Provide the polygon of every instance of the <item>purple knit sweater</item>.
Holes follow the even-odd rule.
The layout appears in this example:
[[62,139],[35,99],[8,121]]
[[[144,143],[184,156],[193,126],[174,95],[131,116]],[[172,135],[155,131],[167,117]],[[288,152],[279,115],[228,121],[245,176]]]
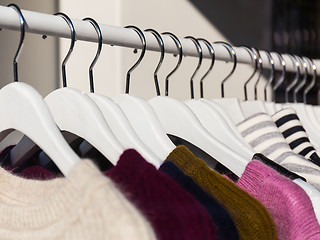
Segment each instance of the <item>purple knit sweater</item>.
[[216,228],[209,214],[201,204],[189,193],[184,190],[175,182],[166,175],[158,170],[152,165],[145,161],[139,153],[133,149],[129,149],[122,154],[116,166],[104,173],[113,180],[127,197],[132,202],[140,209],[151,223],[157,235],[158,239],[163,240],[174,240],[217,239],[216,232]]
[[246,191],[262,203],[266,207],[273,219],[276,226],[277,234],[278,238],[282,240],[301,240],[305,239],[312,240],[320,240],[320,227],[316,218],[310,199],[303,189],[290,180],[284,177],[272,169],[257,160],[252,160],[247,166],[245,171],[237,184],[238,186]]

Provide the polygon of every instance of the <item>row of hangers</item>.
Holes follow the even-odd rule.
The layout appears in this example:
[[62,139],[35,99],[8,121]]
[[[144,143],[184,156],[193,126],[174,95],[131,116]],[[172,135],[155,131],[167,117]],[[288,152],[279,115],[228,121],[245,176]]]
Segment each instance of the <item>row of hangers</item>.
[[[180,41],[174,34],[167,32],[162,34],[170,36],[175,43],[179,52],[178,63],[166,78],[166,96],[160,96],[157,73],[163,61],[165,53],[165,48],[160,34],[152,29],[144,30],[152,33],[157,40],[161,49],[160,60],[154,72],[154,79],[157,96],[147,101],[129,94],[130,84],[130,75],[143,59],[147,44],[143,32],[135,26],[126,26],[138,34],[142,45],[142,49],[139,59],[127,72],[125,93],[110,99],[105,96],[94,93],[93,68],[102,49],[102,35],[98,24],[93,18],[86,18],[82,21],[89,21],[96,30],[98,38],[98,48],[97,53],[89,68],[90,93],[86,93],[67,87],[66,74],[66,64],[74,48],[76,31],[70,18],[62,13],[54,14],[64,19],[70,28],[71,34],[71,42],[69,50],[62,63],[62,71],[63,87],[52,92],[43,99],[37,91],[27,84],[18,81],[18,67],[17,60],[22,48],[25,32],[25,26],[26,22],[18,6],[14,4],[9,4],[19,13],[21,28],[21,35],[18,49],[14,59],[14,83],[8,84],[0,90],[0,110],[4,116],[0,122],[0,140],[4,139],[13,130],[17,130],[26,135],[22,139],[11,151],[12,164],[16,166],[20,165],[36,152],[39,146],[46,154],[42,155],[44,160],[46,155],[54,162],[64,175],[68,174],[72,168],[80,159],[68,145],[81,136],[85,141],[80,145],[80,150],[83,154],[93,147],[100,151],[114,166],[124,150],[130,148],[134,148],[148,161],[158,168],[164,160],[175,147],[168,135],[176,136],[185,140],[201,149],[240,177],[244,171],[247,164],[255,153],[253,149],[246,143],[236,128],[236,120],[227,113],[235,108],[233,115],[240,113],[243,118],[249,113],[243,110],[254,106],[254,111],[259,112],[262,108],[267,112],[280,108],[277,104],[264,101],[241,101],[237,99],[223,98],[212,100],[203,98],[203,81],[213,67],[215,59],[214,50],[211,44],[205,39],[197,39],[190,36],[186,37],[194,43],[199,55],[198,65],[190,80],[191,99],[184,102],[168,96],[169,90],[169,79],[179,67],[182,60],[183,50]],[[200,42],[204,43],[210,51],[212,58],[210,67],[200,81],[201,99],[193,100],[193,80],[202,64],[202,50]],[[258,70],[260,79],[262,62],[258,50],[244,47],[251,54],[254,64],[254,72],[246,83],[251,80]],[[222,81],[221,90],[224,97],[224,83],[228,80],[235,70],[237,63],[235,51],[230,44],[223,42],[215,42],[215,44],[222,44],[229,52],[233,60],[233,67],[231,73]],[[272,68],[270,77],[265,88],[265,97],[267,87],[272,85],[274,78],[274,63],[271,55],[267,52]],[[274,92],[283,81],[285,74],[285,63],[281,55],[277,54],[283,65],[283,73],[274,88]],[[303,58],[301,62],[311,64],[314,70],[312,85],[315,81],[316,69],[311,60]],[[296,62],[299,75],[295,81],[299,81],[300,75],[300,65],[298,57],[292,57]]]
[[[257,65],[258,61],[262,70],[262,62],[258,51],[255,51],[258,55],[253,57],[255,60],[255,65],[254,72],[244,86],[245,101],[241,101],[236,98],[224,98],[216,100],[224,107],[232,118],[234,123],[238,123],[251,116],[256,113],[262,112],[272,115],[276,112],[284,108],[292,108],[295,110],[308,134],[311,141],[314,146],[319,149],[320,138],[317,133],[320,129],[320,107],[307,104],[307,94],[316,86],[317,72],[317,68],[313,61],[305,57],[300,57],[295,55],[289,56],[296,67],[295,77],[285,88],[284,95],[285,99],[285,103],[275,103],[275,95],[277,90],[284,82],[286,74],[286,64],[282,56],[276,53],[282,65],[282,72],[277,82],[275,82],[275,78],[274,61],[271,55],[266,50],[271,66],[271,73],[266,85],[264,87],[264,101],[257,100],[257,87],[261,74],[261,70],[260,70],[258,79],[254,86],[255,99],[250,101],[247,97],[247,85],[257,70]],[[267,101],[267,88],[272,85],[274,83],[272,95],[274,101]],[[303,102],[299,103],[297,100],[298,93],[303,90]],[[309,74],[309,69],[311,69],[311,74],[312,78],[308,85],[307,82]],[[293,103],[289,102],[289,95],[292,91]],[[234,67],[236,64],[236,58],[234,58]],[[258,56],[259,62],[257,59]]]

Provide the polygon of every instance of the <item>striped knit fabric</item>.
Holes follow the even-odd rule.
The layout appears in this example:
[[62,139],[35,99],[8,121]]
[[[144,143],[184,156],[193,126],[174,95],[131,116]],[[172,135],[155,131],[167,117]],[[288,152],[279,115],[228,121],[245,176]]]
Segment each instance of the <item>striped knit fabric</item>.
[[262,113],[258,113],[248,118],[242,122],[237,125],[238,129],[244,138],[253,148],[256,152],[261,153],[270,159],[274,161],[289,170],[303,177],[318,190],[320,190],[320,167],[314,164],[306,159],[302,156],[293,152],[280,131],[274,122],[272,118],[268,114]]
[[303,156],[319,166],[320,166],[320,159],[319,155],[315,149],[312,145],[305,130],[302,125],[294,109],[290,108],[286,108],[279,111],[272,116],[272,118],[276,124],[279,129],[282,133],[290,147],[294,152]]

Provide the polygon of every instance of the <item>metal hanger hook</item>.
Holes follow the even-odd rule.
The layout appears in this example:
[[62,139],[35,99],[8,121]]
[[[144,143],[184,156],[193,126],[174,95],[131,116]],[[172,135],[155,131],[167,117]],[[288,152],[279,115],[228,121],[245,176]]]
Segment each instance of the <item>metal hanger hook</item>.
[[98,36],[98,48],[95,56],[91,64],[90,63],[89,72],[90,88],[90,92],[93,93],[94,93],[94,89],[93,72],[93,68],[95,65],[100,55],[102,48],[102,41],[103,43],[102,33],[98,23],[92,18],[88,17],[86,18],[84,18],[83,21],[88,21],[93,25]]
[[282,71],[281,75],[279,79],[275,85],[273,89],[273,97],[275,103],[276,101],[275,94],[277,89],[279,88],[284,81],[285,80],[286,68],[286,63],[283,58],[281,54],[275,53],[279,59],[281,63],[282,67]]
[[76,34],[74,26],[71,20],[65,13],[59,12],[57,13],[56,13],[53,15],[60,16],[61,16],[67,23],[70,29],[71,33],[71,41],[69,49],[67,54],[64,59],[62,63],[62,71],[63,87],[67,87],[66,74],[66,68],[65,66],[74,48],[75,42],[75,36]]
[[297,83],[299,80],[301,76],[300,73],[300,65],[299,60],[295,57],[297,56],[287,55],[290,57],[297,68],[296,69],[296,74],[294,79],[285,89],[285,101],[288,102],[289,102],[289,93]]
[[221,41],[217,41],[213,43],[216,44],[222,44],[227,50],[232,58],[233,62],[233,67],[230,73],[222,80],[221,85],[221,93],[223,99],[224,97],[224,86],[225,82],[229,79],[234,72],[236,68],[237,64],[237,58],[236,53],[234,49],[231,45],[226,42]]
[[315,64],[314,65],[313,61],[306,57],[303,57],[308,63],[311,69],[313,70],[312,79],[309,85],[305,87],[303,94],[303,100],[306,105],[307,103],[307,95],[310,91],[315,85],[316,84],[317,72],[317,68]]
[[173,33],[167,32],[163,32],[162,35],[167,35],[173,39],[176,45],[178,50],[179,56],[177,64],[173,70],[166,76],[165,83],[165,96],[168,96],[169,88],[169,77],[171,77],[176,71],[180,66],[182,61],[183,53],[182,45],[179,39]]
[[256,54],[258,58],[259,70],[259,72],[258,77],[254,86],[254,100],[257,100],[258,97],[257,88],[261,78],[261,76],[263,69],[263,63],[259,50],[255,48],[252,48],[252,49]]
[[157,97],[158,96],[160,96],[160,91],[158,78],[157,74],[163,62],[164,57],[165,53],[164,43],[162,38],[161,36],[156,30],[152,29],[146,29],[145,32],[149,32],[153,34],[157,41],[159,45],[160,49],[160,57],[159,62],[154,72],[154,79],[156,90]]
[[198,38],[197,40],[205,43],[205,44],[210,52],[211,58],[211,63],[208,70],[206,72],[202,77],[200,80],[200,97],[203,98],[204,98],[204,93],[203,84],[204,80],[211,71],[214,65],[215,61],[215,52],[213,47],[211,43],[205,39],[201,38]]
[[14,55],[13,66],[14,78],[14,82],[18,82],[18,60],[22,51],[23,46],[24,42],[25,34],[25,26],[26,22],[24,17],[19,7],[15,4],[10,4],[6,7],[11,7],[19,14],[20,22],[20,38],[19,43],[15,56]]
[[198,65],[197,66],[195,70],[190,79],[190,85],[191,95],[191,99],[194,99],[194,87],[193,82],[194,78],[196,75],[201,66],[203,57],[202,49],[200,44],[198,40],[195,38],[191,36],[186,36],[185,39],[190,39],[195,44],[199,57]]
[[274,60],[270,53],[271,52],[269,52],[265,50],[264,51],[266,54],[269,60],[269,62],[271,66],[271,70],[269,78],[264,88],[264,100],[267,101],[267,89],[269,85],[270,87],[275,78],[275,67]]
[[294,102],[297,103],[297,95],[300,90],[304,87],[307,81],[308,73],[308,67],[306,61],[300,57],[297,57],[301,63],[304,67],[304,76],[300,82],[300,83],[297,84],[293,91]]
[[245,101],[249,100],[248,99],[248,95],[247,86],[248,84],[252,79],[256,73],[258,66],[258,58],[256,54],[250,47],[246,46],[240,46],[243,48],[248,52],[252,60],[254,60],[254,70],[250,77],[248,79],[244,84],[244,89]]
[[139,65],[143,58],[145,54],[146,50],[146,41],[145,37],[143,33],[138,27],[130,25],[131,26],[126,26],[125,28],[133,29],[138,35],[141,41],[142,46],[142,50],[138,60],[136,62],[128,71],[126,77],[126,86],[125,93],[128,94],[129,94],[130,80],[130,75],[135,68]]

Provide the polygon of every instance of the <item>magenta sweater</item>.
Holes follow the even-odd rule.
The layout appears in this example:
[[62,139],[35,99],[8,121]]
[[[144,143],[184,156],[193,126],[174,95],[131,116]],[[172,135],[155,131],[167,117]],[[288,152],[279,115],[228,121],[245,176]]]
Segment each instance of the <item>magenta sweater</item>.
[[290,180],[284,177],[272,169],[257,160],[252,160],[247,166],[245,171],[237,184],[238,186],[246,191],[262,203],[266,207],[273,219],[276,226],[277,235],[280,240],[301,240],[305,239],[312,240],[320,239],[320,227],[316,218],[311,201],[303,189]]

